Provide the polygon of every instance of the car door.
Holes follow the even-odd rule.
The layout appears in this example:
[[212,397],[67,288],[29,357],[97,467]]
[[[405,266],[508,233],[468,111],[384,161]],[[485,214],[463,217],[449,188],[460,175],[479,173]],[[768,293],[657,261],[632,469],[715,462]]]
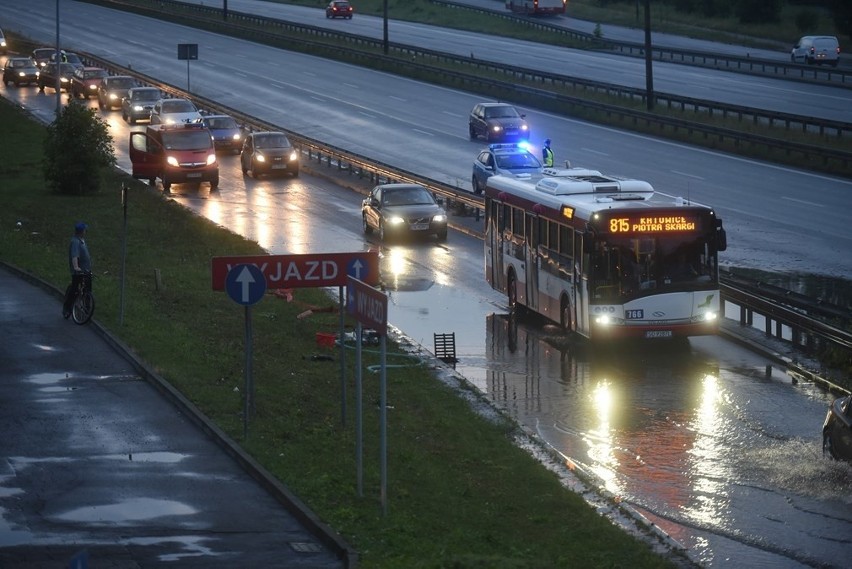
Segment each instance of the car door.
[[368,226],[378,228],[380,221],[381,213],[382,191],[380,187],[378,187],[373,189],[370,195],[367,207],[365,209],[364,213]]
[[163,150],[160,144],[154,140],[145,132],[131,132],[129,144],[129,155],[132,165],[132,177],[140,179],[147,179],[152,180],[160,174]]
[[471,113],[470,119],[471,135],[481,136],[486,133],[484,118],[483,107],[480,105],[476,105]]
[[483,151],[478,156],[474,162],[474,170],[473,174],[476,179],[478,187],[484,188],[488,178],[494,173],[494,156],[488,151]]
[[253,151],[253,146],[254,136],[246,136],[241,152],[241,165],[243,172],[250,169],[250,164]]

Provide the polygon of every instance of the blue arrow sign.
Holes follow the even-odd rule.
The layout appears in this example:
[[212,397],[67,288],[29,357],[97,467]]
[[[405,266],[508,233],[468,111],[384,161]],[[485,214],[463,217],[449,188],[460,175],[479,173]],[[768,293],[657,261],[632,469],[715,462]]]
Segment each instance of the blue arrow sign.
[[367,275],[371,273],[371,266],[370,261],[365,258],[355,256],[348,264],[346,268],[346,274],[351,277],[360,280],[365,280]]
[[257,266],[249,264],[240,264],[233,267],[226,276],[225,287],[230,298],[239,304],[246,305],[251,305],[256,303],[264,296],[267,286],[265,278],[261,270]]

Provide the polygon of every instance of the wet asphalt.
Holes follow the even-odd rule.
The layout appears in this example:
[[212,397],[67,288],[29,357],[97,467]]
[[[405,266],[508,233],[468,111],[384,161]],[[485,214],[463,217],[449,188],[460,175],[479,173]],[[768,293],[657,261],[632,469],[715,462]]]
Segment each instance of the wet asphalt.
[[355,553],[296,498],[220,432],[96,322],[81,326],[62,318],[60,291],[0,262],[0,569],[151,567],[198,568],[339,568],[355,566]]

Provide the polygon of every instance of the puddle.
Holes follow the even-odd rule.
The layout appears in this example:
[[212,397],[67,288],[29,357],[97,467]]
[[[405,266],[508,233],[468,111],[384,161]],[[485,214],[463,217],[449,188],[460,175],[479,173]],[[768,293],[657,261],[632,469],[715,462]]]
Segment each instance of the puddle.
[[[131,454],[133,462],[156,463],[177,463],[189,457],[190,455],[168,452],[149,452],[135,453]],[[115,455],[107,455],[103,458],[115,460],[128,461],[128,454],[117,454]]]
[[58,519],[75,522],[100,523],[112,523],[131,522],[151,519],[168,516],[183,516],[196,514],[197,510],[187,505],[176,501],[145,498],[137,498],[118,503],[80,508],[56,516]]
[[26,379],[26,381],[40,385],[55,384],[70,377],[68,373],[53,373],[45,373],[33,375]]

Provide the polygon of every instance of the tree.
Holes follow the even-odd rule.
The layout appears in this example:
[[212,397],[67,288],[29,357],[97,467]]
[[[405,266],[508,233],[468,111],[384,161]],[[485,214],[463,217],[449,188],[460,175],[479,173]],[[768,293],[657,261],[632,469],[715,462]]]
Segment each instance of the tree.
[[735,12],[740,22],[744,24],[769,23],[778,22],[780,19],[781,9],[783,5],[783,0],[738,0],[735,6]]
[[847,0],[834,0],[833,7],[833,12],[835,25],[838,31],[851,39],[852,39],[852,3]]
[[51,189],[59,193],[80,195],[99,192],[101,185],[101,173],[103,168],[115,166],[116,160],[112,145],[112,138],[109,134],[107,123],[97,116],[96,110],[82,105],[76,102],[72,102],[65,106],[59,116],[49,125],[44,145],[44,158],[43,169],[45,179]]

